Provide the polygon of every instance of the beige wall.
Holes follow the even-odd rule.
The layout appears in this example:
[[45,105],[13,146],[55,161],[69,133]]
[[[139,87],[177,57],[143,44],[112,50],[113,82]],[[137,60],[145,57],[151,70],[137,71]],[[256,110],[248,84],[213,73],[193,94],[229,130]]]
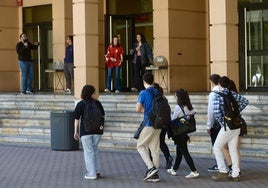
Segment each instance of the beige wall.
[[[153,0],[154,40],[154,56],[162,55],[166,57],[169,63],[166,79],[168,85],[169,91],[174,91],[179,88],[182,87],[190,91],[209,91],[208,76],[212,73],[218,73],[222,75],[226,75],[238,82],[238,43],[237,24],[238,20],[237,7],[237,1],[217,0],[170,0],[166,1],[160,0]],[[54,60],[63,60],[65,51],[65,36],[74,33],[75,55],[75,96],[79,98],[81,89],[84,84],[91,84],[95,85],[97,90],[103,90],[105,86],[104,41],[104,26],[105,0],[24,0],[24,6],[33,6],[47,4],[52,4],[53,12],[53,48]],[[0,20],[0,37],[7,41],[0,44],[0,85],[1,91],[18,91],[20,88],[20,73],[17,62],[17,55],[15,49],[15,44],[19,41],[18,36],[22,29],[22,7],[18,8],[14,2],[9,0],[0,0],[0,17],[9,17],[9,20],[3,19]],[[156,81],[159,81],[159,76],[156,72]],[[7,78],[12,81],[6,82]],[[209,23],[212,26],[208,29]],[[214,62],[209,65],[209,61]]]
[[208,14],[208,5],[207,0],[202,0],[198,1],[194,0],[171,0],[167,1],[157,0],[153,0],[154,18],[154,55],[164,55],[167,59],[169,63],[168,77],[169,91],[174,91],[182,87],[190,91],[207,91],[208,87],[207,81],[209,68],[208,51],[208,24],[207,20]]
[[20,38],[18,37],[20,29],[19,28],[19,10],[16,5],[15,1],[5,0],[1,0],[0,3],[0,38],[3,40],[0,44],[0,60],[1,58],[0,65],[0,91],[19,91],[20,87],[20,81],[19,77],[20,77],[18,64],[16,50],[15,51],[16,45]]

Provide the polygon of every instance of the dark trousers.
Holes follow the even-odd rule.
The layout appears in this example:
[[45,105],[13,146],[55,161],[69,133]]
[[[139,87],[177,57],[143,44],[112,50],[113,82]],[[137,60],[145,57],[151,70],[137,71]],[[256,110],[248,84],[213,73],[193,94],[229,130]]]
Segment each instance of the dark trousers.
[[160,148],[163,153],[167,163],[169,162],[169,160],[170,154],[169,149],[166,143],[165,142],[165,134],[166,136],[167,129],[162,128],[164,129],[161,130],[160,137]]
[[[182,160],[182,156],[184,156],[185,160],[189,167],[190,167],[191,171],[196,171],[196,167],[195,166],[192,158],[188,150],[187,144],[188,140],[188,139],[181,138],[178,144],[176,144],[176,154],[177,154],[174,166],[173,167],[174,170],[178,170],[179,167]],[[189,136],[185,137],[186,138]]]
[[73,77],[74,73],[74,69],[73,71],[74,64],[72,63],[64,63],[64,73],[66,81],[66,89],[71,89],[72,79],[73,81],[74,75]]
[[133,82],[132,87],[138,89],[140,91],[144,89],[143,82],[142,78],[145,73],[146,64],[142,64],[141,61],[141,57],[139,56],[137,56],[137,59],[135,64],[134,65],[134,78]]

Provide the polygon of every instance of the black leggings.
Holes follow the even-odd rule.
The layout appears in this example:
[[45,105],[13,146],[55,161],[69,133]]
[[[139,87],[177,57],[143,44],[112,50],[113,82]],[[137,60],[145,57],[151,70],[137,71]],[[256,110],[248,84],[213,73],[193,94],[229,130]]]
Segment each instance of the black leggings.
[[135,64],[134,65],[134,78],[133,82],[132,87],[138,89],[140,91],[144,89],[143,82],[142,78],[145,73],[146,64],[142,64],[141,61],[141,57],[139,56],[137,56],[137,59]]
[[189,139],[180,139],[180,140],[179,144],[176,144],[176,154],[177,154],[174,166],[173,167],[174,170],[177,170],[179,167],[182,160],[182,155],[183,155],[186,161],[192,172],[196,171],[196,167],[195,166],[192,158],[188,150],[187,144],[188,140]]
[[163,128],[161,131],[160,136],[160,148],[164,155],[167,163],[169,162],[169,160],[170,154],[169,149],[166,143],[165,142],[165,134],[166,136],[167,129]]

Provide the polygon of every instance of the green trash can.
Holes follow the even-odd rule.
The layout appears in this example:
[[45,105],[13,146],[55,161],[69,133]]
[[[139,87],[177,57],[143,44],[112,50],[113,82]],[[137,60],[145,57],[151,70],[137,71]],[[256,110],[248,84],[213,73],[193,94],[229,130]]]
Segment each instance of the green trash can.
[[78,150],[79,148],[79,141],[78,141],[73,138],[74,132],[74,112],[72,111],[52,111],[50,114],[50,118],[51,138],[51,149],[54,150],[61,150],[65,151]]

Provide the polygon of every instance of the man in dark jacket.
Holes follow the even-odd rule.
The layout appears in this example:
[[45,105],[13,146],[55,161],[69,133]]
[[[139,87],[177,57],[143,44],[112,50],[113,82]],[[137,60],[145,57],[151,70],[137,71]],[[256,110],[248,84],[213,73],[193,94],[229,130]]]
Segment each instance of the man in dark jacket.
[[21,94],[34,94],[33,87],[32,89],[33,73],[33,66],[31,54],[31,50],[34,50],[38,48],[39,44],[38,42],[31,43],[27,40],[27,36],[25,33],[21,33],[23,34],[20,34],[20,42],[18,42],[16,46],[16,50],[18,55],[18,60],[19,66],[21,70]]

